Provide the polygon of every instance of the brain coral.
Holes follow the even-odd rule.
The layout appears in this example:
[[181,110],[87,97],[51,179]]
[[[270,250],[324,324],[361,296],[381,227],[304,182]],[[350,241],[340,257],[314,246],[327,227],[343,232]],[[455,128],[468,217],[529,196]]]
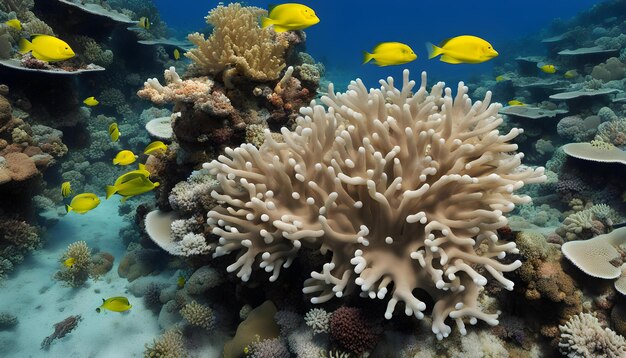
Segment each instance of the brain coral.
[[502,275],[521,266],[519,260],[505,265],[497,260],[517,251],[514,242],[498,243],[497,229],[508,224],[504,214],[513,210],[516,204],[529,202],[531,197],[512,194],[525,184],[545,181],[544,168],[532,169],[521,165],[522,153],[512,154],[518,146],[509,142],[523,131],[515,127],[503,135],[497,129],[504,120],[498,114],[501,104],[490,104],[491,94],[473,104],[463,83],[459,83],[457,97],[440,81],[427,92],[425,72],[420,87],[413,93],[414,83],[405,69],[402,88],[395,88],[393,79],[381,80],[381,88],[368,90],[360,80],[352,81],[346,94],[335,93],[332,86],[321,100],[328,108],[315,104],[302,109],[295,131],[282,128],[284,143],[275,142],[268,130],[262,147],[243,144],[204,166],[221,184],[212,194],[219,204],[208,213],[208,222],[219,239],[214,257],[237,252],[237,260],[227,268],[247,282],[255,265],[271,273],[270,281],[276,280],[282,267],[288,267],[302,246],[332,253],[332,259],[306,281],[304,292],[313,295],[312,303],[321,303],[356,291],[373,299],[388,299],[385,317],[390,320],[398,302],[405,302],[405,313],[421,319],[427,305],[412,293],[420,288],[434,299],[432,330],[440,339],[449,335],[452,328],[444,322],[448,317],[454,320],[461,333],[466,333],[464,317],[472,324],[481,319],[492,325],[497,324],[497,314],[487,314],[478,309],[477,298],[488,279],[482,274],[487,272],[508,290],[513,289],[513,283]]

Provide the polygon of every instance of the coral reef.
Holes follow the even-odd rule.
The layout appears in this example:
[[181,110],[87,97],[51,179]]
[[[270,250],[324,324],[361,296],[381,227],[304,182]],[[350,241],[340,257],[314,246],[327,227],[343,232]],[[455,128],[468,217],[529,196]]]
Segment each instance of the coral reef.
[[626,339],[608,328],[603,328],[596,317],[587,313],[581,313],[572,317],[563,325],[559,326],[560,336],[559,349],[563,355],[571,358],[582,357],[621,357],[626,356]]
[[14,267],[23,261],[25,255],[34,250],[38,249],[41,244],[40,238],[36,229],[26,222],[7,218],[0,217],[0,280],[6,277],[7,274],[12,271]]

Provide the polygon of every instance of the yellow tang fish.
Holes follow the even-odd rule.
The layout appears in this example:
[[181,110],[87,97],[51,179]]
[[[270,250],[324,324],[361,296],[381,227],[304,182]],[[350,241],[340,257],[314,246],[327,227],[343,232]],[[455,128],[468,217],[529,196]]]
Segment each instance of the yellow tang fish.
[[96,312],[100,313],[103,308],[110,311],[119,312],[123,312],[129,310],[132,306],[126,297],[119,296],[117,297],[112,297],[107,299],[103,299],[103,303],[100,307],[96,308]]
[[151,24],[150,23],[149,19],[146,17],[142,17],[139,19],[138,26],[147,30],[149,30]]
[[84,214],[93,209],[97,207],[100,203],[100,199],[93,193],[83,193],[75,196],[69,205],[66,205],[66,209],[67,213],[74,211],[79,214]]
[[569,79],[573,78],[578,77],[579,74],[578,74],[577,70],[569,70],[565,72],[564,75],[565,78]]
[[405,64],[415,60],[417,56],[409,46],[405,44],[397,42],[384,42],[378,44],[372,51],[372,53],[364,51],[364,59],[363,64],[365,64],[372,60],[375,65],[382,66]]
[[72,192],[71,185],[69,181],[65,181],[67,182],[63,182],[61,186],[61,191],[62,195],[64,198],[69,196]]
[[550,64],[547,64],[540,67],[539,67],[544,73],[548,73],[551,74],[555,73],[557,69],[556,68],[554,65]]
[[75,259],[72,257],[71,257],[63,261],[63,265],[68,268],[72,268],[73,267],[75,263]]
[[186,282],[186,280],[184,276],[180,275],[177,280],[177,284],[178,288],[183,288]]
[[106,187],[106,199],[117,193],[123,197],[121,201],[125,202],[128,198],[148,192],[159,186],[159,182],[152,182],[149,178],[150,173],[143,169],[132,171],[122,175],[117,179],[114,185]]
[[123,150],[119,152],[118,152],[113,161],[112,161],[114,165],[128,165],[134,163],[138,157],[131,151],[127,150]]
[[179,60],[180,58],[180,51],[178,49],[174,49],[173,54],[175,60]]
[[163,151],[163,152],[167,151],[168,147],[168,146],[161,141],[155,141],[151,143],[144,149],[144,154],[149,155],[157,151]]
[[437,46],[427,43],[427,48],[429,55],[429,60],[441,54],[440,61],[452,64],[468,63],[473,64],[481,63],[489,60],[499,55],[490,43],[479,37],[468,35],[463,35],[452,38],[446,39]]
[[114,142],[118,141],[121,134],[118,127],[117,123],[113,123],[109,126],[108,130],[111,140]]
[[53,36],[47,35],[32,35],[32,42],[24,38],[20,39],[18,45],[20,53],[24,54],[30,52],[32,52],[33,57],[42,61],[51,62],[67,60],[75,56],[75,53],[67,43]]
[[505,80],[509,80],[509,78],[504,76],[505,75],[500,75],[495,78],[496,82],[505,81]]
[[294,3],[287,3],[274,6],[270,6],[268,17],[263,17],[261,20],[261,25],[264,29],[272,25],[275,32],[283,32],[293,30],[300,30],[305,29],[313,25],[317,24],[320,20],[312,9],[306,5]]
[[99,101],[93,96],[87,98],[82,102],[86,105],[91,107],[99,104]]
[[12,19],[5,22],[6,25],[19,31],[23,30],[22,29],[22,25],[19,19]]
[[526,105],[522,102],[518,100],[512,100],[508,101],[508,103],[510,106],[522,106]]

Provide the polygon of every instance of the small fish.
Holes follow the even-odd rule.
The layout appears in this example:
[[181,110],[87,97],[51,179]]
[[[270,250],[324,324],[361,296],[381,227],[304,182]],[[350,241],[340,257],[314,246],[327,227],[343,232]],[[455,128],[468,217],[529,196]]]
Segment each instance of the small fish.
[[32,42],[24,38],[20,39],[18,44],[19,52],[23,54],[30,52],[37,59],[48,62],[63,61],[71,58],[75,56],[74,52],[68,44],[62,40],[50,35],[32,35]]
[[364,58],[363,64],[365,64],[372,60],[375,65],[384,66],[405,64],[413,61],[418,57],[408,45],[397,42],[384,42],[378,44],[372,51],[371,53],[365,51],[363,52]]
[[508,101],[508,103],[510,106],[522,106],[526,105],[522,102],[518,100],[512,100]]
[[96,312],[100,313],[103,308],[110,311],[119,312],[123,312],[129,310],[132,306],[126,297],[119,296],[117,297],[113,297],[106,299],[101,299],[104,301],[100,307],[96,308]]
[[173,54],[175,60],[179,60],[180,58],[180,51],[178,49],[174,49]]
[[66,205],[66,209],[67,213],[74,211],[79,214],[84,214],[97,207],[100,203],[100,199],[93,193],[83,193],[75,196],[69,205]]
[[62,195],[64,198],[69,196],[72,192],[71,185],[69,181],[65,181],[67,182],[63,182],[61,186],[61,191]]
[[496,82],[500,82],[502,81],[509,80],[509,78],[504,76],[505,75],[500,75],[495,78]]
[[147,30],[149,30],[151,25],[149,19],[146,17],[141,17],[138,22],[138,26]]
[[283,32],[293,30],[300,30],[305,29],[320,22],[320,20],[312,9],[306,5],[294,3],[287,3],[274,6],[270,6],[268,10],[268,17],[263,17],[261,20],[261,26],[264,29],[272,25],[275,32]]
[[144,149],[144,154],[149,155],[157,151],[163,151],[163,152],[167,151],[168,147],[168,146],[161,141],[155,141],[151,143]]
[[574,78],[579,76],[577,70],[569,70],[564,73],[564,77],[568,79]]
[[429,55],[429,60],[441,54],[440,61],[452,64],[457,64],[466,63],[475,64],[485,62],[499,55],[490,43],[479,37],[468,35],[463,35],[444,40],[437,46],[430,43],[426,45]]
[[177,280],[177,284],[178,288],[183,288],[186,282],[186,280],[184,276],[180,275]]
[[555,73],[557,70],[555,66],[551,64],[547,64],[545,65],[541,65],[543,66],[539,67],[541,71],[545,72],[543,73],[547,73],[551,74]]
[[19,31],[23,30],[22,29],[22,25],[19,19],[12,19],[5,22],[6,25]]
[[95,106],[99,104],[99,101],[93,96],[87,98],[82,102],[86,105],[91,107]]
[[109,126],[108,130],[111,140],[114,142],[118,141],[121,134],[118,127],[117,123],[113,123]]
[[106,199],[110,198],[112,195],[117,194],[123,197],[121,201],[125,202],[128,198],[148,192],[159,186],[160,182],[152,182],[149,177],[150,173],[141,166],[139,170],[132,171],[124,174],[119,177],[114,184],[106,187]]
[[114,165],[121,165],[123,166],[131,164],[135,162],[138,157],[131,151],[127,150],[123,150],[119,152],[118,152],[114,159],[112,161]]
[[68,268],[70,268],[74,267],[75,261],[76,260],[72,257],[71,257],[63,261],[63,265]]

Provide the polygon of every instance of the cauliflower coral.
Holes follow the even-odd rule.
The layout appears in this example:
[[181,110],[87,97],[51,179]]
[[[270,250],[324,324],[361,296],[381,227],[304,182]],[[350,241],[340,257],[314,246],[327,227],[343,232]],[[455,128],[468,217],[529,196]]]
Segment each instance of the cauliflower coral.
[[514,210],[515,204],[528,203],[532,198],[513,194],[525,184],[542,182],[546,179],[543,168],[532,169],[521,165],[522,153],[513,154],[518,146],[509,142],[523,131],[515,127],[502,135],[497,129],[504,119],[498,114],[501,104],[490,104],[491,94],[473,104],[463,83],[459,84],[456,96],[440,81],[427,92],[425,72],[420,87],[413,93],[414,83],[405,69],[402,88],[395,88],[393,78],[380,81],[381,88],[368,90],[360,80],[352,81],[347,92],[335,94],[332,86],[321,100],[326,107],[313,103],[302,110],[295,130],[282,129],[283,143],[276,142],[268,130],[261,148],[248,144],[226,149],[225,154],[203,166],[221,183],[212,193],[218,204],[208,214],[208,223],[219,240],[213,257],[237,252],[237,260],[226,269],[247,282],[255,266],[272,273],[269,281],[276,280],[282,267],[288,267],[303,246],[332,253],[332,259],[305,281],[304,293],[312,295],[312,303],[320,303],[356,292],[373,299],[387,299],[386,319],[391,319],[398,302],[404,302],[406,314],[421,319],[427,305],[412,293],[417,288],[427,292],[435,303],[432,309],[432,329],[439,339],[449,336],[451,328],[445,321],[452,318],[462,334],[466,334],[465,321],[474,324],[479,319],[491,325],[497,324],[497,314],[482,313],[477,303],[478,294],[487,283],[486,272],[508,290],[513,290],[513,283],[502,274],[516,269],[522,264],[518,261],[506,264],[499,261],[508,253],[518,253],[514,242],[498,243],[497,229],[508,224],[504,214]]

